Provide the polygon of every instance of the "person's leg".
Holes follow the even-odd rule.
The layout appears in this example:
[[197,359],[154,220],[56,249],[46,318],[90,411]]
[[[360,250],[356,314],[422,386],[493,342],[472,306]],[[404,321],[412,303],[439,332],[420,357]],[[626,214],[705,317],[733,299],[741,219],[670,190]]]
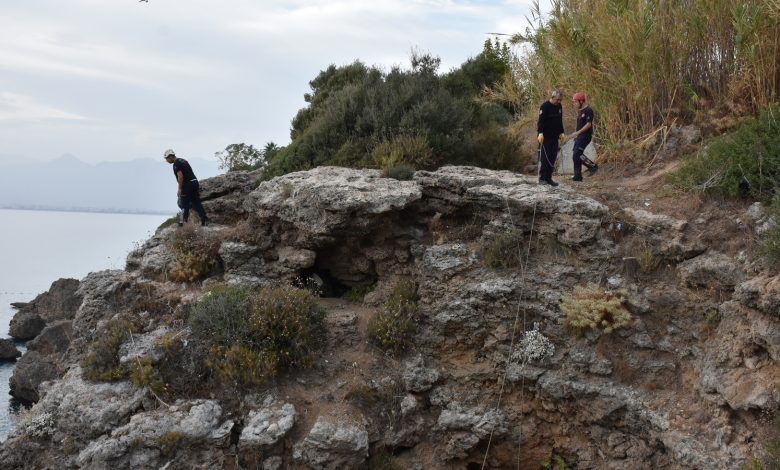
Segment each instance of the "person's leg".
[[572,155],[573,161],[573,167],[574,173],[573,180],[578,181],[582,181],[582,160],[584,149],[575,141]]
[[549,157],[549,165],[548,182],[552,182],[552,177],[555,167],[559,145],[558,138],[554,139],[551,139],[551,142],[548,155]]
[[575,143],[575,151],[578,147],[581,149],[579,159],[580,163],[588,168],[588,172],[591,177],[598,169],[598,165],[585,156],[584,152],[587,147],[591,142],[591,138],[586,138],[578,139]]
[[190,206],[191,199],[189,194],[183,191],[181,196],[182,210],[183,214],[182,219],[184,223],[188,222]]
[[553,144],[547,140],[554,140],[552,139],[547,139],[540,147],[540,168],[539,177],[540,181],[547,181],[551,179],[552,173],[552,165],[555,155],[551,154],[553,149]]
[[190,195],[192,204],[198,215],[200,219],[202,225],[206,225],[208,220],[206,215],[205,210],[202,205],[199,194],[199,184],[196,182],[191,184],[191,193]]

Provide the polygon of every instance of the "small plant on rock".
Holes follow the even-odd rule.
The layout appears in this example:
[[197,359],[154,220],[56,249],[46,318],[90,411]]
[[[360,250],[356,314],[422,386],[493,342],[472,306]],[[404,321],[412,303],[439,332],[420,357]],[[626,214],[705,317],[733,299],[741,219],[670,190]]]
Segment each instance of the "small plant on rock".
[[38,438],[45,438],[54,435],[56,422],[54,417],[49,411],[40,411],[34,407],[31,409],[24,409],[20,411],[17,428],[18,432],[31,437]]
[[207,276],[217,263],[219,242],[216,238],[193,225],[186,225],[175,232],[171,247],[176,257],[176,265],[168,272],[173,281],[190,283],[203,278]]
[[369,337],[384,350],[394,353],[399,353],[407,348],[411,342],[411,335],[415,332],[418,309],[417,304],[417,285],[409,278],[403,278],[395,285],[391,294],[382,306],[382,310],[369,322],[368,329]]
[[128,370],[119,363],[119,349],[124,342],[129,339],[131,334],[136,333],[136,327],[129,321],[122,319],[112,319],[106,323],[96,341],[92,344],[90,353],[80,362],[83,375],[86,379],[94,381],[115,381],[127,378]]
[[524,364],[528,362],[532,362],[536,363],[543,362],[552,357],[555,352],[555,347],[551,341],[538,330],[538,325],[534,324],[534,329],[525,332],[514,355],[513,359],[517,360]]
[[158,370],[154,366],[152,360],[148,357],[142,357],[131,361],[130,382],[140,388],[147,387],[153,393],[158,396],[164,396],[168,394],[168,389]]
[[576,286],[571,296],[564,298],[561,303],[561,308],[566,315],[562,322],[565,329],[579,335],[590,329],[597,329],[609,334],[619,328],[630,325],[632,319],[631,315],[625,306],[626,300],[622,294],[601,289],[595,284],[589,284],[585,286]]
[[525,237],[521,230],[511,230],[513,231],[498,234],[497,236],[483,245],[481,250],[482,254],[483,263],[488,267],[496,269],[506,269],[520,266],[525,245]]
[[170,457],[176,454],[183,441],[185,436],[183,433],[176,431],[168,431],[160,436],[158,443],[160,448],[160,452],[163,456]]

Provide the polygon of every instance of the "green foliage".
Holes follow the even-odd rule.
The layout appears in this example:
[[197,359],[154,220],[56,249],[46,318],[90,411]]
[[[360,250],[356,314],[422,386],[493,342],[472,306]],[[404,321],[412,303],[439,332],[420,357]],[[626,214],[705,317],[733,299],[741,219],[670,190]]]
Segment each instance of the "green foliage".
[[414,175],[415,171],[414,167],[406,164],[399,164],[401,165],[394,166],[384,169],[383,173],[386,177],[402,181],[407,181],[412,179]]
[[[311,92],[304,96],[308,106],[300,110],[292,122],[291,143],[270,160],[266,175],[272,176],[328,164],[355,167],[377,167],[388,168],[405,163],[418,169],[436,167],[443,164],[505,165],[516,160],[518,149],[516,142],[500,132],[483,132],[503,128],[513,117],[506,108],[499,105],[479,103],[476,99],[482,87],[500,79],[508,70],[508,48],[491,44],[484,51],[458,68],[441,76],[436,73],[440,63],[438,58],[427,55],[413,54],[410,71],[395,67],[387,73],[359,62],[339,67],[331,65],[310,82]],[[489,135],[501,143],[496,147],[502,154],[499,159],[477,147],[485,140],[484,135]],[[483,159],[483,155],[490,155],[490,160]]]
[[428,144],[426,137],[419,135],[400,135],[394,137],[390,140],[383,141],[374,147],[371,154],[375,165],[386,171],[390,168],[405,165],[413,168],[424,168],[430,165],[432,157],[432,151]]
[[269,159],[273,158],[280,150],[278,146],[272,142],[268,142],[263,149],[257,149],[252,145],[248,145],[244,143],[230,144],[223,151],[215,153],[215,157],[220,161],[219,168],[228,171],[246,171],[250,170],[261,169],[265,167]]
[[684,114],[731,100],[740,108],[754,112],[777,98],[780,87],[777,65],[780,60],[780,42],[765,38],[775,38],[780,27],[780,10],[774,0],[750,0],[735,2],[700,0],[670,2],[640,1],[592,0],[587,1],[553,0],[550,14],[541,15],[537,1],[534,22],[526,32],[514,36],[512,41],[528,45],[516,72],[520,87],[528,90],[522,95],[532,97],[531,114],[552,89],[585,90],[593,107],[598,113],[597,136],[613,142],[641,137],[652,131],[673,113]]
[[619,328],[630,325],[632,318],[630,313],[625,306],[626,300],[622,294],[601,289],[595,284],[589,284],[585,286],[576,286],[571,296],[562,299],[561,308],[565,315],[562,323],[564,328],[579,335],[590,329],[599,329],[608,334]]
[[194,306],[189,321],[194,336],[211,346],[207,366],[225,381],[242,386],[256,386],[275,376],[277,371],[296,367],[308,367],[313,363],[315,351],[321,347],[324,335],[324,313],[317,305],[309,292],[291,287],[263,288],[256,290],[240,285],[216,286]]
[[365,286],[359,286],[353,287],[343,296],[348,300],[352,302],[362,302],[367,294],[373,291],[376,285],[367,285]]
[[541,469],[546,470],[566,470],[566,466],[565,461],[560,455],[556,455],[548,459],[543,460],[540,464]]
[[136,331],[136,327],[129,321],[121,319],[112,319],[105,324],[95,342],[92,343],[90,353],[80,362],[84,378],[94,381],[114,381],[121,380],[127,377],[128,371],[119,364],[119,357],[118,353],[121,346]]
[[158,370],[155,367],[150,357],[142,357],[130,362],[130,382],[140,388],[147,387],[155,394],[159,396],[163,396],[167,395],[168,391],[167,387]]
[[757,200],[770,201],[780,184],[780,106],[775,106],[762,113],[759,117],[747,119],[733,132],[715,139],[703,150],[685,161],[676,172],[668,177],[671,183],[685,190],[733,196],[749,195]]
[[170,457],[174,456],[184,440],[185,436],[183,433],[176,431],[168,431],[160,436],[158,443],[162,455],[166,457]]
[[417,299],[417,285],[411,278],[403,278],[397,282],[388,298],[384,303],[380,312],[368,322],[368,336],[379,346],[386,351],[397,354],[408,348],[411,344],[411,337],[415,330],[418,312]]
[[482,247],[482,255],[483,263],[487,266],[496,269],[502,269],[518,267],[521,265],[523,255],[525,251],[526,241],[523,233],[519,230],[512,230],[514,231],[499,234],[490,241],[485,243]]
[[776,195],[772,203],[768,208],[769,219],[775,221],[763,235],[757,247],[757,255],[764,263],[775,268],[780,268],[780,195]]
[[206,277],[216,265],[218,257],[219,240],[212,234],[194,225],[186,225],[177,230],[174,236],[171,247],[176,257],[176,264],[171,268],[169,275],[172,281],[190,283]]

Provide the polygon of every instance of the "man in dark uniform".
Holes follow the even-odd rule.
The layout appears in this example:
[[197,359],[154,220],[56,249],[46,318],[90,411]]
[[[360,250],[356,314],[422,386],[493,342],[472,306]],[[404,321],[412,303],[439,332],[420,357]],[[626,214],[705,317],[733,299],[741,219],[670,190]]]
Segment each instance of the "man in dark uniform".
[[558,184],[552,180],[552,175],[560,141],[562,143],[565,137],[563,125],[563,116],[561,102],[563,93],[554,89],[549,100],[544,102],[540,107],[537,129],[538,133],[537,139],[539,143],[539,183],[554,186],[558,186]]
[[178,184],[178,190],[177,195],[179,199],[180,206],[183,210],[183,217],[179,223],[180,226],[188,221],[190,205],[192,205],[197,213],[203,226],[208,225],[208,218],[202,205],[199,193],[199,183],[189,163],[184,158],[177,158],[173,150],[169,149],[164,152],[164,158],[168,163],[173,165],[173,171]]
[[570,137],[574,139],[573,160],[574,175],[571,181],[582,181],[582,175],[581,170],[583,165],[587,166],[589,176],[595,175],[599,166],[584,155],[585,149],[592,140],[593,130],[593,122],[594,116],[593,111],[586,103],[586,95],[582,92],[578,92],[573,95],[573,100],[577,109],[578,114],[576,130]]

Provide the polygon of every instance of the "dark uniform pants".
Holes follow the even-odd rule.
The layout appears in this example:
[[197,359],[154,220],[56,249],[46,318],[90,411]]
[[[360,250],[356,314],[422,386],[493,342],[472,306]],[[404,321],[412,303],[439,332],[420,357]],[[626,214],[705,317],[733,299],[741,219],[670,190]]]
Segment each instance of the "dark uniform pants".
[[182,200],[183,218],[185,222],[188,221],[189,216],[190,204],[195,209],[202,223],[207,219],[206,214],[201,202],[199,192],[199,184],[197,180],[191,181],[183,185],[182,192]]
[[590,135],[585,137],[577,137],[574,144],[574,147],[572,156],[573,160],[574,178],[578,179],[582,177],[581,169],[583,164],[588,168],[592,168],[595,164],[594,162],[587,158],[584,154],[585,149],[591,141],[592,137]]
[[543,181],[551,180],[558,150],[558,136],[544,136],[544,143],[539,146],[539,179]]

